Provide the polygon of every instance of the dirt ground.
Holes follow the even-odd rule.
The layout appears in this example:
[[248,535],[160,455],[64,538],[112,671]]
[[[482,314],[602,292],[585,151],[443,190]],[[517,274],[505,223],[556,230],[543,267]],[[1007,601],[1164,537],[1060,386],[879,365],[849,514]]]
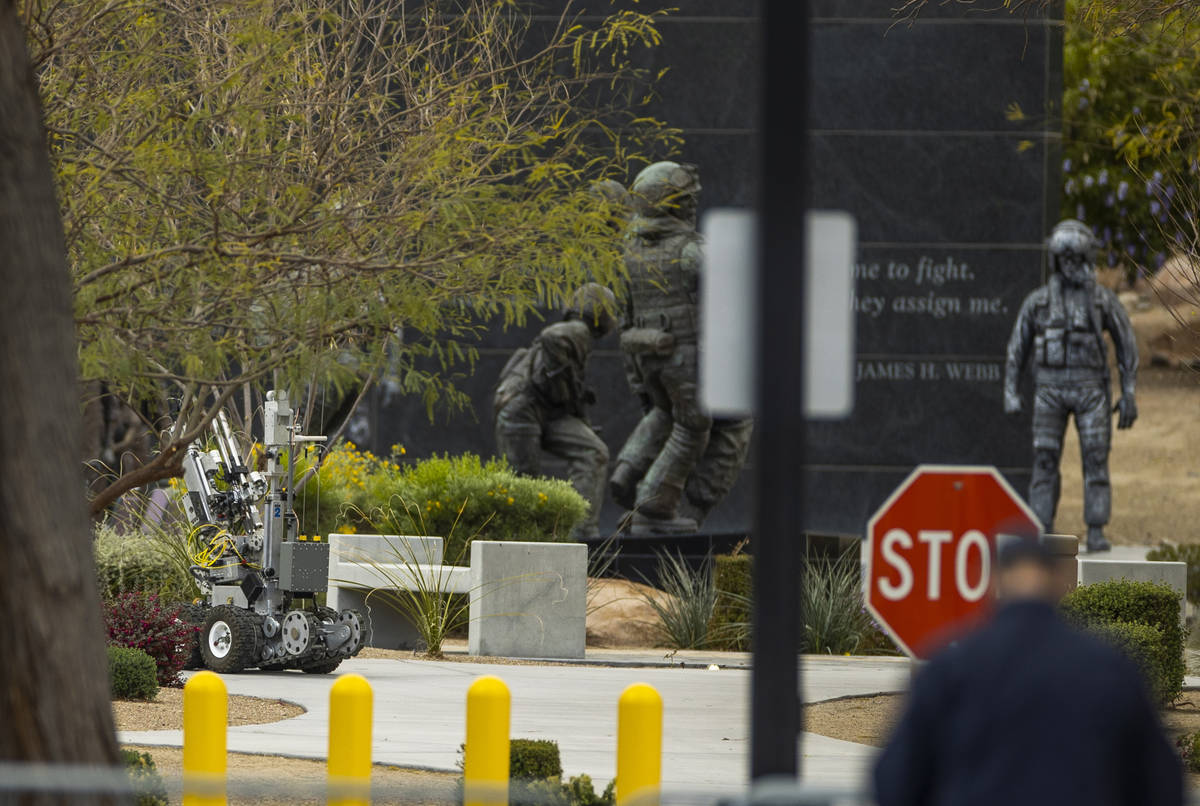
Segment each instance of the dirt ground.
[[[325,762],[274,756],[229,753],[227,757],[229,805],[252,804],[259,806],[304,806],[327,803],[323,791],[327,773]],[[372,773],[372,790],[375,803],[450,804],[461,800],[457,785],[457,775],[374,765]],[[182,750],[177,748],[126,745],[130,749],[149,753],[166,784],[171,804],[180,804],[181,798]]]
[[[154,700],[147,702],[114,700],[112,704],[118,730],[134,731],[149,730],[183,730],[182,708],[184,691],[180,688],[161,688]],[[271,700],[235,695],[230,695],[229,700],[229,726],[271,723],[300,715],[306,710],[297,705],[281,700]]]
[[[804,730],[827,737],[879,747],[885,744],[904,704],[904,694],[890,694],[873,696],[843,698],[804,706]],[[1179,736],[1200,730],[1200,691],[1184,692],[1180,700],[1162,712],[1164,726],[1173,744]],[[1194,791],[1200,790],[1200,774],[1189,773],[1190,788]]]

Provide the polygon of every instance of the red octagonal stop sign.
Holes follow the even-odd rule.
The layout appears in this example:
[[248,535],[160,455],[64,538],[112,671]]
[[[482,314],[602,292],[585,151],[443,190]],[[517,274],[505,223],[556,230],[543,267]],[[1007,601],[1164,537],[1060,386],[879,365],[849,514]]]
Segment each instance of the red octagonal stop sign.
[[897,489],[869,521],[865,595],[867,607],[899,645],[912,657],[925,658],[976,622],[987,611],[995,540],[999,533],[1035,538],[1042,530],[1035,515],[994,467],[919,466]]

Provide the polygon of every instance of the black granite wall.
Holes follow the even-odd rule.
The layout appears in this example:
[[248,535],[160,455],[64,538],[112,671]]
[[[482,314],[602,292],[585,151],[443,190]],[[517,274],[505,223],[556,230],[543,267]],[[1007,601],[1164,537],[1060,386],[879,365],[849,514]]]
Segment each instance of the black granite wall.
[[807,450],[810,530],[847,534],[861,533],[870,514],[917,463],[996,464],[1019,491],[1027,488],[1030,458],[1028,419],[1007,419],[1002,411],[1003,355],[1010,327],[1024,295],[1042,280],[1041,240],[1053,225],[1058,210],[1059,133],[1056,121],[1061,94],[1062,23],[1053,19],[1014,17],[1002,11],[982,12],[958,3],[931,5],[914,25],[895,24],[892,0],[820,0],[814,2],[812,135],[813,205],[852,211],[858,219],[860,244],[856,289],[858,374],[856,411],[848,421],[810,426]]
[[[897,24],[890,11],[895,0],[813,0],[812,187],[808,189],[814,207],[850,210],[858,219],[861,247],[857,288],[859,360],[856,412],[845,422],[811,426],[808,449],[809,531],[856,535],[893,486],[919,462],[998,464],[1021,490],[1027,485],[1028,421],[1004,421],[1001,409],[1001,362],[1008,329],[1021,298],[1041,277],[1040,243],[1057,210],[1058,133],[1052,119],[1060,93],[1061,26],[1052,21],[976,11],[962,4],[934,5],[914,25]],[[679,10],[662,23],[663,43],[647,66],[668,68],[653,114],[683,129],[686,144],[678,157],[702,166],[703,208],[754,204],[758,94],[757,4],[751,0],[676,0]],[[412,455],[469,450],[489,454],[493,449],[488,398],[497,373],[514,347],[528,343],[537,326],[518,332],[494,331],[481,347],[477,372],[459,383],[476,403],[475,411],[429,424],[422,403],[381,392],[371,403],[367,441],[378,449],[402,442]],[[628,397],[613,336],[593,358],[593,382],[601,398],[592,415],[615,455],[640,414]],[[705,526],[714,531],[739,531],[749,526],[749,473]],[[619,512],[609,503],[602,526],[615,524]],[[1020,107],[1027,119],[1011,121],[1005,111]],[[613,7],[606,2],[594,2],[598,13]],[[561,0],[543,0],[549,13]]]

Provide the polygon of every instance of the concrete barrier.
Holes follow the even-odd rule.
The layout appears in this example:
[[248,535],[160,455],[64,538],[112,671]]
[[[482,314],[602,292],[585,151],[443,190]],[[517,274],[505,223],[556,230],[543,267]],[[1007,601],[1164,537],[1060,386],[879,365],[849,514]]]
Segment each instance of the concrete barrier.
[[1083,556],[1078,559],[1078,584],[1083,585],[1119,579],[1160,583],[1165,583],[1177,591],[1182,599],[1186,596],[1187,576],[1187,565],[1183,562],[1172,562],[1137,560],[1093,559]]
[[584,544],[474,541],[471,545],[471,563],[469,651],[473,655],[540,658],[583,658],[585,652],[586,620],[587,548]]

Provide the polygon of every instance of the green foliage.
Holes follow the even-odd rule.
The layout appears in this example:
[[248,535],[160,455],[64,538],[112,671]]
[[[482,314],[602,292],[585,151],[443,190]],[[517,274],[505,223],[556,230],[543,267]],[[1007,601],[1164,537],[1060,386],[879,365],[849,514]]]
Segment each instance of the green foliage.
[[1149,551],[1147,555],[1147,560],[1156,561],[1183,562],[1187,564],[1187,599],[1194,603],[1200,603],[1200,544],[1193,544],[1177,545],[1163,544],[1158,547]]
[[95,528],[93,547],[100,591],[103,596],[111,598],[127,592],[152,593],[166,601],[189,601],[198,593],[192,579],[159,538],[140,534],[122,534],[109,524],[101,524]]
[[1089,0],[1072,0],[1068,5],[1064,47],[1063,135],[1064,143],[1062,214],[1088,222],[1105,244],[1108,264],[1155,269],[1172,253],[1192,243],[1195,232],[1192,216],[1198,205],[1194,188],[1200,151],[1200,51],[1195,46],[1200,29],[1193,15],[1170,14],[1115,28],[1100,3]]
[[315,476],[302,489],[297,506],[302,532],[325,535],[336,532],[442,536],[446,541],[444,553],[448,563],[460,563],[466,560],[467,545],[471,539],[541,541],[565,541],[572,527],[586,516],[587,503],[568,482],[556,479],[524,477],[514,473],[503,459],[482,460],[473,454],[435,456],[406,465],[399,447],[389,458],[379,458],[348,443],[330,452]]
[[659,620],[658,627],[662,637],[668,646],[678,649],[695,649],[707,646],[710,639],[709,629],[718,597],[712,574],[711,563],[707,561],[694,570],[681,555],[658,552],[658,580],[665,597],[643,591],[642,598],[655,612]]
[[562,775],[562,768],[559,749],[557,742],[550,740],[511,739],[510,744],[510,780],[560,779]]
[[857,654],[873,648],[876,629],[862,602],[861,576],[858,549],[855,545],[837,557],[810,556],[806,559],[801,594],[801,610],[804,621],[804,631],[801,642],[801,651],[810,654]]
[[145,652],[139,649],[117,646],[107,646],[107,653],[110,690],[114,699],[151,700],[158,694],[157,669],[154,659]]
[[739,553],[714,557],[714,568],[715,584],[718,594],[709,628],[711,639],[711,648],[724,650],[743,651],[750,649],[750,631],[753,579],[752,574],[752,559],[750,555]]
[[141,753],[133,750],[122,748],[120,752],[124,766],[137,793],[135,802],[136,806],[167,806],[168,800],[166,787],[151,756],[147,753]]
[[572,776],[565,786],[571,806],[612,806],[615,802],[615,779],[610,781],[602,793],[597,796],[591,777],[585,774],[577,776]]
[[19,2],[39,88],[73,281],[81,376],[153,420],[176,407],[182,430],[153,429],[165,460],[152,469],[166,478],[172,460],[234,392],[269,377],[299,400],[302,388],[323,382],[342,392],[370,376],[433,404],[465,405],[452,373],[475,363],[474,338],[487,320],[520,325],[543,306],[561,304],[584,281],[616,284],[623,270],[619,242],[611,236],[612,209],[587,186],[602,177],[627,178],[654,155],[669,155],[679,142],[678,132],[644,114],[658,74],[640,67],[660,43],[661,11],[569,15],[561,26],[536,26],[526,4],[491,0],[340,2],[336,0],[253,0],[197,3],[184,0],[81,0],[69,3]]
[[[562,782],[562,769],[557,741],[512,739],[510,743],[510,771],[509,802],[515,806],[612,806],[615,802],[615,779],[611,781],[600,795],[596,794],[591,777],[585,774],[570,777],[566,783]],[[465,745],[460,745],[457,766],[463,769]]]
[[[1172,702],[1181,693],[1185,667],[1183,653],[1184,634],[1180,621],[1180,598],[1173,589],[1163,584],[1122,580],[1113,580],[1079,587],[1064,597],[1061,605],[1065,618],[1080,627],[1105,631],[1110,636],[1117,635],[1121,646],[1130,648],[1131,657],[1140,663],[1147,676],[1147,686],[1162,703]],[[1146,631],[1111,625],[1120,623],[1153,627],[1159,636],[1157,649],[1153,653],[1153,664],[1147,660],[1152,654],[1145,648],[1149,635]]]
[[1152,699],[1160,703],[1169,703],[1179,694],[1178,683],[1172,681],[1171,659],[1161,629],[1149,624],[1122,621],[1115,621],[1092,626],[1091,631],[1117,648],[1137,665],[1146,679]]

